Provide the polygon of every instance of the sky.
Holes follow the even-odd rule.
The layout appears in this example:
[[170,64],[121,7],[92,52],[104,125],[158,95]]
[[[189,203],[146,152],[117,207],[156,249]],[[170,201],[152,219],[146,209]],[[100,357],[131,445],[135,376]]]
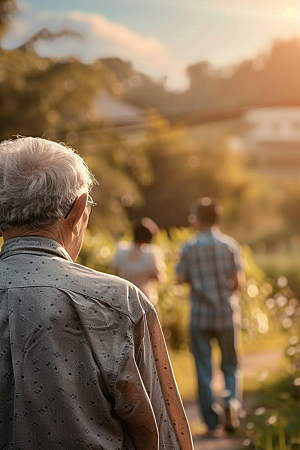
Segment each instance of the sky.
[[274,39],[288,39],[295,36],[300,38],[300,0],[16,0],[20,11],[3,41],[3,47],[10,49],[17,46],[44,26],[55,32],[65,27],[80,31],[82,39],[70,37],[57,40],[51,43],[40,41],[35,49],[43,56],[63,57],[73,55],[88,63],[100,57],[119,57],[127,61],[131,61],[136,69],[154,77],[166,76],[169,89],[183,90],[188,84],[186,69],[188,65],[207,60],[215,67],[223,67],[236,64],[244,59],[252,58],[259,54],[268,52]]

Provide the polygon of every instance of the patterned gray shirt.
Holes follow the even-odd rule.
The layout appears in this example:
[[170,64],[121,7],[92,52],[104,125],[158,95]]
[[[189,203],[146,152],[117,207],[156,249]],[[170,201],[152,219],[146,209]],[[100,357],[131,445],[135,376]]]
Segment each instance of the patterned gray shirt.
[[104,450],[193,449],[189,429],[173,375],[161,330],[155,311],[144,295],[132,284],[116,277],[100,273],[73,263],[65,250],[55,241],[41,237],[24,237],[8,240],[3,244],[0,256],[0,450],[28,450],[91,449]]
[[232,294],[231,280],[234,273],[242,270],[242,258],[239,244],[232,238],[220,232],[218,228],[208,228],[191,239],[183,246],[181,257],[176,269],[177,273],[184,276],[191,286],[191,299],[192,303],[191,314],[191,325],[195,326],[202,330],[219,330],[233,328],[233,312],[231,302],[230,302]]

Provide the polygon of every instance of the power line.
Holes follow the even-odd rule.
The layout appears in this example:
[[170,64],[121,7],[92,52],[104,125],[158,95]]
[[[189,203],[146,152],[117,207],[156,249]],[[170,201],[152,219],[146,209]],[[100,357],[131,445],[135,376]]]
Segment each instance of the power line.
[[121,117],[117,118],[115,122],[112,120],[98,123],[94,126],[83,124],[71,129],[58,129],[46,131],[46,134],[58,136],[62,135],[64,136],[69,133],[75,133],[82,135],[98,134],[104,132],[118,130],[129,133],[133,133],[135,131],[147,131],[154,125],[162,121],[167,121],[171,126],[182,124],[186,127],[196,125],[201,125],[207,123],[211,123],[238,118],[246,111],[251,108],[238,108],[218,111],[202,112],[189,112],[187,111],[183,113],[165,116],[157,114],[157,115],[147,119],[143,118],[133,121],[121,121]]

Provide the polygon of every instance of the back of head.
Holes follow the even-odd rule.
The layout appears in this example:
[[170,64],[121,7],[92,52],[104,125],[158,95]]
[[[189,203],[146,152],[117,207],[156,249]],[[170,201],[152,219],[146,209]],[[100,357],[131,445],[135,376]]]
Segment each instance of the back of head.
[[0,142],[0,230],[5,231],[16,227],[37,228],[43,228],[51,225],[65,215],[75,200],[83,193],[88,193],[94,182],[94,178],[81,157],[71,149],[63,145],[41,138],[26,137]]
[[155,234],[157,233],[158,229],[157,225],[149,218],[143,218],[143,219],[135,224],[134,231],[134,242],[139,243],[150,243]]
[[203,226],[211,227],[219,222],[222,213],[222,209],[220,205],[209,197],[205,197],[200,199],[196,202],[196,216]]

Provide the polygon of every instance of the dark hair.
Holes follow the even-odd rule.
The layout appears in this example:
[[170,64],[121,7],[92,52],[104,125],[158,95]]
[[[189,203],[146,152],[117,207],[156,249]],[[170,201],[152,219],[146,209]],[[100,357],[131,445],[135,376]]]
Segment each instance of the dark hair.
[[201,221],[202,225],[211,226],[218,223],[222,214],[222,209],[220,205],[215,201],[208,197],[205,197],[200,199],[196,202],[196,206],[195,211],[197,218]]
[[151,240],[158,230],[157,226],[151,219],[147,218],[143,218],[143,219],[139,221],[135,224],[134,231],[134,241],[138,243],[150,243]]

